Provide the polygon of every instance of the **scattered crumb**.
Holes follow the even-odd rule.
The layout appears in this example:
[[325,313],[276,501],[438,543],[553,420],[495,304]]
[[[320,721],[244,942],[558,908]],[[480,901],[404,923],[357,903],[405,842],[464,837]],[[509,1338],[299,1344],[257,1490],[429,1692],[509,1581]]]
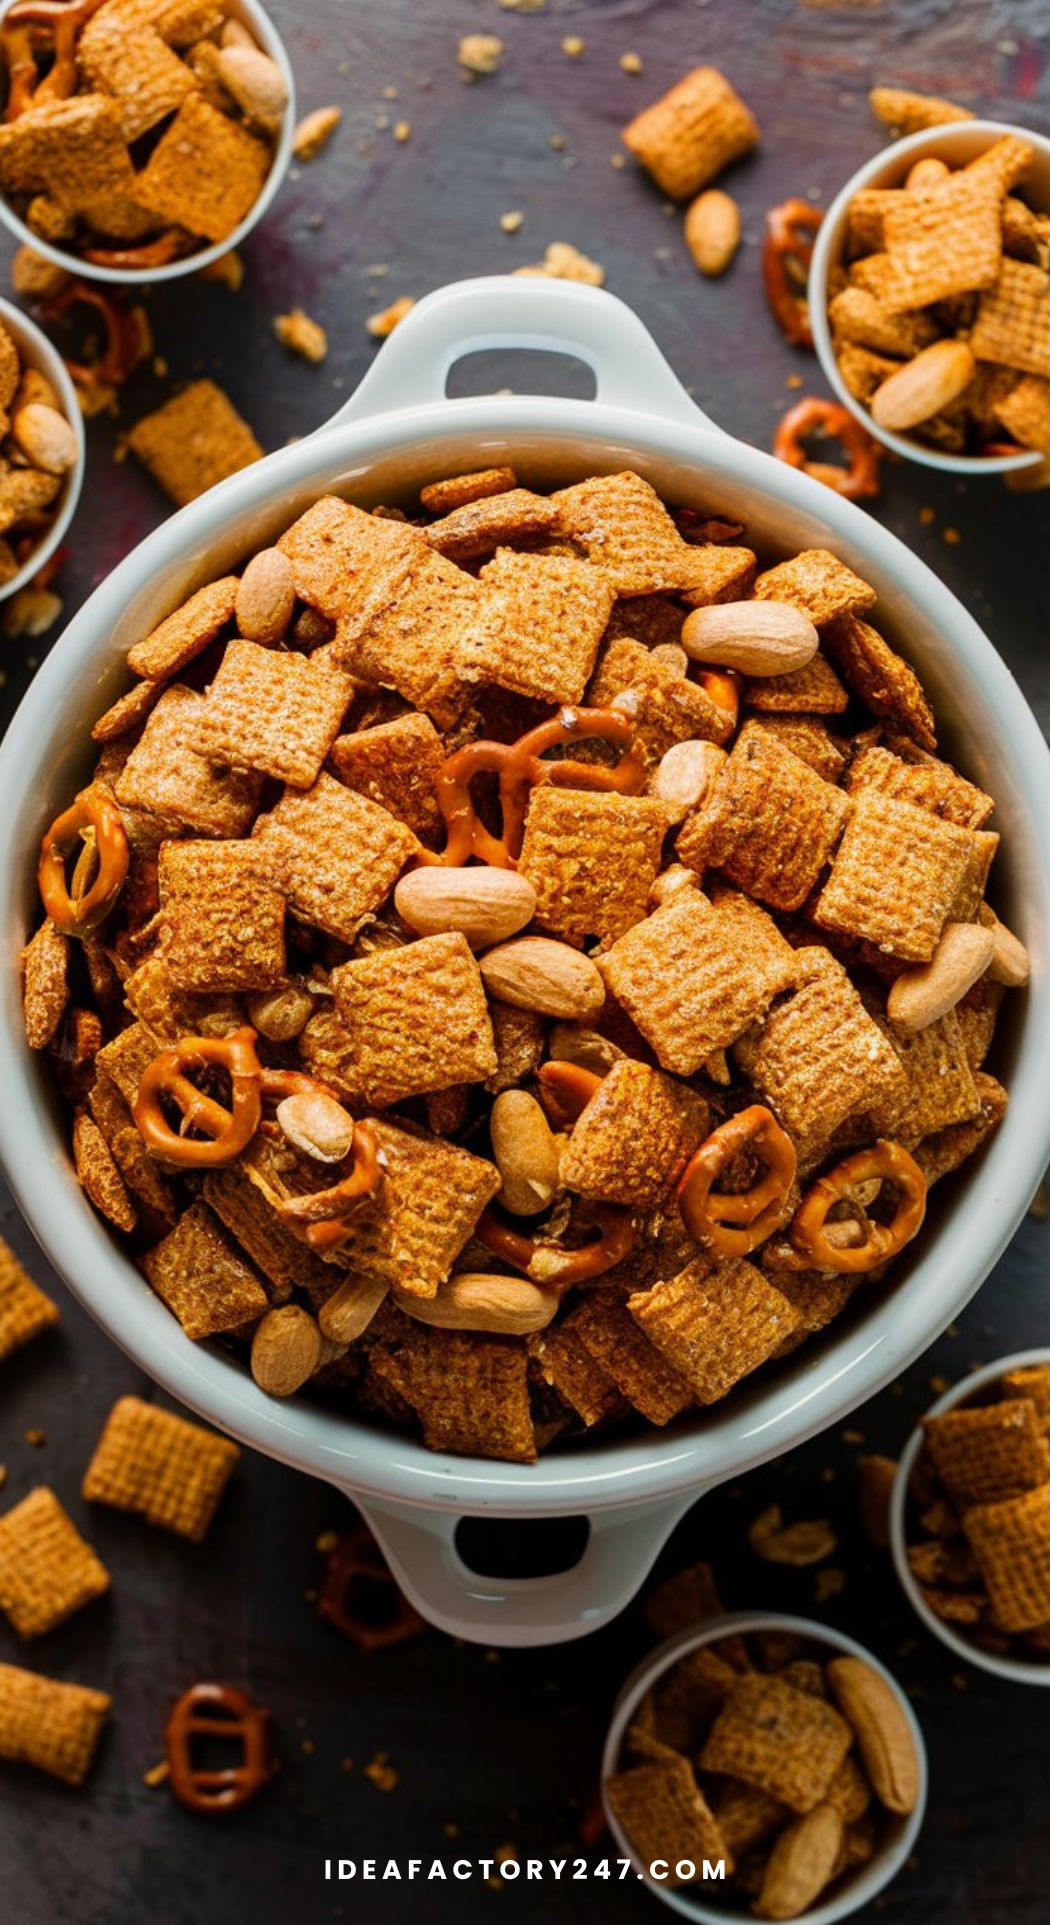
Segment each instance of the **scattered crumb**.
[[567,35],[561,41],[562,52],[568,57],[573,59],[581,57],[585,51],[586,43],[580,35]]
[[509,1861],[516,1861],[519,1855],[517,1847],[511,1844],[504,1844],[497,1848],[494,1853],[495,1862],[500,1865]]
[[796,372],[791,372],[786,379],[786,386],[790,389],[799,389],[804,385],[802,375]]
[[316,365],[325,359],[328,351],[328,339],[325,329],[301,308],[296,308],[287,313],[276,316],[274,320],[274,330],[282,345],[308,362]]
[[937,511],[933,506],[929,505],[920,506],[918,513],[918,519],[921,526],[927,527],[933,524],[936,519]]
[[399,97],[399,89],[393,84],[382,87],[382,97],[387,100],[393,101]]
[[46,300],[60,293],[67,284],[70,278],[67,270],[44,258],[26,244],[17,249],[11,264],[12,285],[16,293],[32,300]]
[[1028,1213],[1029,1217],[1037,1221],[1045,1221],[1050,1210],[1050,1195],[1045,1181],[1040,1183],[1032,1199]]
[[459,1836],[460,1832],[460,1827],[458,1823],[453,1821],[449,1821],[443,1825],[442,1829],[445,1835],[450,1838],[455,1838]]
[[37,1428],[30,1428],[24,1434],[25,1442],[34,1447],[41,1447],[46,1443],[47,1435],[45,1430]]
[[847,1575],[841,1569],[830,1567],[815,1573],[814,1595],[816,1603],[821,1604],[838,1595],[844,1590]]
[[308,1756],[313,1755],[316,1749],[315,1741],[310,1738],[304,1738],[301,1742],[301,1750],[303,1754]]
[[329,1555],[336,1547],[339,1542],[339,1534],[333,1530],[327,1530],[318,1535],[315,1541],[315,1550],[322,1555]]
[[411,123],[406,120],[401,120],[396,123],[393,130],[393,136],[396,142],[403,144],[410,140],[412,131]]
[[510,11],[516,11],[531,12],[543,10],[546,5],[546,0],[497,0],[497,4],[505,10]]
[[511,235],[519,231],[524,221],[524,214],[522,210],[512,210],[500,215],[500,227],[504,233]]
[[0,1490],[2,1490],[6,1484],[8,1476],[8,1472],[6,1464],[0,1464]]
[[364,1774],[380,1791],[387,1792],[393,1791],[400,1782],[399,1772],[389,1763],[388,1753],[378,1752],[371,1762],[364,1767]]
[[548,245],[542,262],[517,268],[514,272],[520,275],[539,276],[577,281],[596,286],[604,285],[605,269],[581,253],[573,244],[564,242],[553,242]]
[[155,355],[151,364],[152,372],[156,378],[162,380],[168,377],[169,370],[169,366],[166,360],[161,356]]
[[847,1429],[842,1432],[842,1441],[850,1445],[862,1445],[865,1441],[865,1435],[862,1431],[855,1429]]
[[35,638],[47,632],[62,613],[64,604],[61,598],[51,590],[35,586],[31,583],[15,593],[8,603],[3,614],[3,633],[7,639]]
[[215,281],[225,286],[233,293],[239,292],[243,284],[245,271],[243,261],[236,250],[232,250],[197,271],[197,277],[209,281]]
[[406,295],[398,298],[385,309],[368,317],[366,325],[369,333],[376,339],[386,339],[414,305],[414,298]]
[[965,1674],[958,1672],[954,1672],[951,1676],[950,1682],[955,1690],[963,1692],[969,1689],[969,1681]]
[[640,55],[632,51],[628,51],[620,56],[618,64],[622,71],[628,74],[635,75],[641,74],[644,70],[644,64]]
[[312,161],[335,132],[342,119],[342,110],[334,105],[315,109],[300,121],[293,136],[293,154],[299,160]]
[[484,76],[495,72],[501,64],[505,51],[504,43],[495,35],[484,33],[466,34],[460,41],[457,56],[460,65],[471,75]]
[[142,1782],[151,1789],[159,1786],[167,1780],[170,1774],[170,1767],[166,1759],[156,1764],[144,1773]]
[[627,163],[626,156],[620,153],[615,153],[610,156],[610,164],[614,169],[621,170],[625,168]]
[[350,1757],[345,1757],[340,1760],[339,1767],[340,1772],[344,1774],[348,1773],[354,1769],[354,1760]]
[[550,136],[549,144],[552,149],[557,152],[563,152],[566,146],[566,138],[563,134],[555,133]]
[[942,539],[946,545],[954,546],[960,544],[962,540],[962,536],[959,529],[950,525],[943,528],[942,533]]
[[928,1385],[931,1391],[938,1397],[946,1393],[951,1386],[949,1379],[939,1374],[934,1374],[928,1380]]

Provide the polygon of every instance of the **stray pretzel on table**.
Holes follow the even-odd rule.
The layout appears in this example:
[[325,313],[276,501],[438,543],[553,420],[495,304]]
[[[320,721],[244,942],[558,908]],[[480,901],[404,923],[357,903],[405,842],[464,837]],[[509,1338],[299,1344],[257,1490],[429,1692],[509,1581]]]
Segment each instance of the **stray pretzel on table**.
[[823,219],[821,211],[805,200],[794,196],[768,211],[761,258],[764,286],[770,308],[787,341],[794,346],[812,349],[813,339],[805,290],[805,284],[813,249],[813,238]]
[[[843,405],[820,397],[807,396],[800,399],[787,410],[777,428],[772,453],[779,459],[821,481],[849,500],[859,500],[877,496],[880,490],[881,445]],[[804,437],[814,433],[838,440],[848,458],[848,465],[821,462],[811,459],[804,445]]]

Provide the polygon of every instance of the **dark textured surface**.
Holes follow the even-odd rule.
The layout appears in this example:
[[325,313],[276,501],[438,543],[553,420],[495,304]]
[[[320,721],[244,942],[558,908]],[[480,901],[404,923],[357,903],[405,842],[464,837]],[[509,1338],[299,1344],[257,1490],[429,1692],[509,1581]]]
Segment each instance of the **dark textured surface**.
[[[790,192],[830,194],[878,144],[863,93],[877,79],[953,93],[986,112],[1049,126],[1046,0],[897,0],[837,7],[784,0],[619,0],[504,13],[490,0],[273,0],[307,108],[333,99],[345,107],[344,125],[326,155],[287,184],[267,225],[245,249],[248,277],[240,296],[190,281],[149,298],[158,347],[175,381],[206,370],[226,384],[268,448],[319,425],[360,378],[373,353],[363,320],[397,294],[539,258],[550,239],[570,239],[605,265],[608,285],[636,307],[681,376],[730,432],[767,446],[794,368],[814,384],[812,363],[782,345],[760,299],[756,246],[763,208]],[[583,1646],[498,1656],[432,1634],[368,1660],[319,1623],[308,1597],[322,1566],[313,1541],[348,1515],[335,1494],[259,1458],[244,1460],[208,1544],[196,1549],[108,1511],[86,1513],[75,1492],[92,1443],[115,1395],[146,1386],[58,1285],[64,1325],[2,1370],[0,1458],[9,1467],[5,1504],[44,1477],[54,1485],[114,1572],[114,1594],[33,1648],[34,1666],[112,1690],[116,1715],[88,1789],[75,1793],[0,1766],[0,1915],[26,1924],[127,1925],[327,1918],[617,1920],[660,1915],[637,1885],[546,1881],[493,1892],[484,1883],[325,1885],[323,1857],[481,1857],[508,1843],[528,1857],[573,1856],[611,1699],[647,1640],[636,1610]],[[671,1570],[697,1553],[713,1556],[730,1604],[813,1606],[815,1575],[760,1565],[746,1549],[746,1526],[768,1503],[836,1521],[846,1588],[819,1611],[872,1645],[912,1687],[931,1751],[932,1802],[916,1861],[876,1908],[901,1925],[1036,1925],[1050,1880],[1047,1698],[958,1666],[918,1630],[883,1558],[865,1548],[855,1525],[855,1443],[828,1437],[706,1501],[682,1524],[660,1566]],[[998,489],[891,467],[877,513],[947,580],[990,632],[1046,722],[1050,715],[1046,538],[1050,495],[1014,501]],[[723,65],[760,117],[766,142],[729,182],[744,207],[746,246],[724,285],[701,285],[658,198],[639,176],[610,166],[622,120],[699,59]],[[284,1769],[266,1799],[225,1825],[193,1820],[141,1780],[158,1758],[167,1703],[189,1681],[211,1674],[242,1682],[272,1707]],[[931,1397],[930,1379],[1050,1337],[1046,1225],[1029,1220],[958,1329],[850,1424],[872,1447],[894,1451]],[[90,478],[61,585],[69,611],[166,509],[134,464],[114,465],[114,424],[92,424]],[[320,370],[290,360],[272,338],[271,316],[299,302],[329,326],[332,353]],[[508,45],[502,73],[466,87],[455,66],[460,34],[496,30]],[[9,646],[5,700],[14,704],[44,644]],[[122,426],[144,412],[165,385],[145,375],[126,394]],[[384,1794],[361,1771],[379,1750],[389,1752],[400,1782]],[[8,1209],[2,1226],[46,1284],[46,1269]],[[617,58],[631,48],[645,59],[643,76],[624,76]],[[382,118],[410,120],[412,139],[398,146]],[[580,61],[558,51],[568,31],[587,40]],[[524,209],[520,233],[503,235],[499,215]],[[0,1624],[0,1662],[23,1656]]]

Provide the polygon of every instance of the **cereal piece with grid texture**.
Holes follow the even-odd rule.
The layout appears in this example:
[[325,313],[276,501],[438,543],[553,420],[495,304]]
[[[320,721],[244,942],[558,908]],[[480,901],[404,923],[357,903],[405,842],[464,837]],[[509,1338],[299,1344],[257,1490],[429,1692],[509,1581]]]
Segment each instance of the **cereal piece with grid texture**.
[[752,550],[744,546],[715,542],[700,544],[690,544],[693,557],[689,586],[683,590],[683,598],[690,607],[707,606],[746,598],[751,594],[756,574],[756,556]]
[[967,164],[963,172],[973,182],[986,185],[990,182],[1000,197],[1006,194],[1019,183],[1029,168],[1036,155],[1031,143],[1018,134],[1008,134],[999,138]]
[[762,1025],[742,1039],[734,1052],[745,1074],[769,1104],[800,1150],[826,1143],[846,1119],[882,1100],[891,1100],[906,1088],[906,1075],[896,1051],[868,1012],[842,965],[821,947],[810,947],[794,952],[797,985],[793,993],[770,1011]]
[[910,962],[929,962],[975,854],[975,833],[934,817],[926,808],[866,788],[856,792],[846,827],[813,914],[822,927],[873,943],[889,954]]
[[257,809],[262,780],[261,774],[214,767],[189,744],[206,705],[203,696],[178,684],[165,692],[149,717],[141,737],[117,779],[114,792],[121,806],[148,812],[171,830],[186,829],[201,835],[236,838],[247,830]]
[[[643,1619],[656,1640],[663,1641],[705,1619],[724,1615],[725,1608],[710,1562],[699,1560],[659,1583],[646,1597],[643,1604]],[[747,1669],[746,1663],[735,1668]]]
[[981,1069],[992,1045],[998,1016],[1004,993],[1004,986],[994,982],[986,975],[978,980],[955,1007],[968,1060],[975,1073]]
[[785,912],[800,908],[812,891],[831,856],[849,812],[848,798],[783,745],[746,722],[708,796],[686,821],[676,840],[676,855],[689,866],[715,866],[748,894]]
[[139,239],[153,224],[150,213],[138,197],[138,182],[122,131],[118,105],[109,96],[91,92],[60,100],[48,100],[0,128],[0,181],[7,192],[44,193],[66,217],[78,215],[113,241]]
[[824,655],[818,652],[804,667],[787,673],[745,681],[742,701],[751,709],[770,712],[821,714],[840,714],[848,707],[849,699],[847,692]]
[[1008,1093],[995,1078],[978,1069],[974,1078],[981,1109],[971,1121],[952,1125],[925,1138],[913,1151],[928,1186],[957,1169],[982,1146],[1001,1121],[1008,1104]]
[[869,407],[876,391],[887,378],[899,371],[900,363],[888,357],[851,342],[844,342],[836,346],[836,358],[839,371],[848,390],[864,407]]
[[349,1035],[361,1097],[370,1105],[385,1106],[407,1097],[484,1079],[496,1070],[497,1060],[481,974],[465,937],[459,931],[422,938],[399,949],[382,952],[340,965],[331,976],[338,1016]]
[[185,100],[136,178],[136,194],[159,219],[215,243],[226,239],[250,211],[261,192],[271,166],[269,147],[211,104],[196,89]]
[[260,841],[215,841],[180,840],[163,844],[159,856],[160,922],[163,961],[176,990],[216,993],[271,988],[285,975],[284,898],[265,874]]
[[685,542],[668,511],[652,486],[632,470],[613,475],[595,476],[557,492],[551,499],[557,504],[562,532],[582,548],[591,564],[603,573],[617,596],[631,597],[684,590],[704,578],[704,565],[698,561],[698,551]]
[[91,731],[92,742],[106,744],[137,731],[145,721],[164,691],[165,685],[162,680],[137,682],[111,705],[94,724]]
[[605,1797],[640,1863],[666,1862],[668,1869],[664,1883],[672,1888],[691,1881],[681,1878],[676,1868],[691,1860],[698,1875],[705,1859],[712,1862],[722,1861],[727,1875],[733,1871],[733,1859],[720,1826],[697,1783],[689,1760],[670,1749],[657,1758],[606,1778],[604,1785]]
[[731,1853],[738,1858],[767,1840],[771,1833],[782,1828],[789,1819],[789,1809],[782,1802],[756,1786],[732,1779],[725,1779],[713,1797],[713,1808]]
[[869,104],[877,120],[897,136],[908,135],[939,126],[972,119],[973,115],[950,100],[895,87],[874,87],[869,94]]
[[693,1392],[649,1341],[621,1299],[611,1290],[594,1290],[582,1294],[580,1302],[560,1326],[571,1333],[625,1399],[651,1423],[662,1427],[693,1402]]
[[606,645],[624,638],[643,644],[648,651],[658,646],[680,646],[684,612],[679,602],[663,595],[647,595],[630,598],[619,598],[614,604],[603,640]]
[[309,789],[316,781],[352,696],[351,679],[294,653],[278,651],[236,638],[227,645],[220,668],[190,729],[191,747],[212,763],[244,771],[257,771],[300,789]]
[[674,201],[691,197],[733,161],[751,149],[760,138],[756,120],[728,80],[714,67],[695,67],[661,97],[635,117],[623,131],[623,142],[650,174],[662,192]]
[[443,820],[436,798],[435,784],[447,752],[432,722],[421,714],[407,714],[369,728],[338,737],[330,750],[329,765],[345,786],[369,798],[407,826],[425,845],[435,847],[440,840]]
[[1018,1367],[1005,1372],[999,1381],[1003,1397],[1007,1399],[1021,1399],[1030,1401],[1036,1410],[1044,1433],[1050,1433],[1050,1364],[1038,1364]]
[[533,1463],[537,1455],[527,1382],[527,1353],[522,1343],[428,1327],[405,1320],[409,1330],[396,1349],[375,1351],[371,1367],[411,1406],[421,1424],[424,1444],[431,1450],[518,1462]]
[[753,1673],[738,1680],[717,1719],[701,1754],[701,1767],[759,1787],[798,1813],[808,1812],[822,1801],[852,1744],[852,1728],[831,1704],[776,1677]]
[[271,1303],[285,1302],[295,1288],[322,1299],[338,1285],[338,1271],[315,1255],[286,1225],[258,1186],[243,1169],[236,1166],[208,1171],[203,1181],[204,1200],[232,1238],[261,1273],[269,1286],[267,1294]]
[[277,545],[292,563],[296,594],[334,623],[341,643],[349,643],[394,599],[411,566],[422,552],[422,539],[417,530],[372,515],[335,496],[320,497],[281,537]]
[[996,284],[982,294],[970,339],[972,351],[979,360],[990,361],[1045,378],[1050,377],[1050,273],[1040,266],[1004,258]]
[[0,1238],[0,1362],[25,1344],[60,1321],[59,1308],[30,1278],[11,1248]]
[[47,1632],[109,1588],[109,1573],[79,1532],[53,1492],[47,1486],[38,1486],[0,1518],[0,1610],[4,1611],[18,1636],[27,1640]]
[[522,554],[502,548],[480,573],[484,602],[484,621],[464,637],[463,672],[473,680],[494,684],[546,702],[578,703],[583,695],[612,606],[613,592],[599,570],[586,562],[563,556]]
[[993,1617],[998,1627],[1008,1633],[1032,1630],[1050,1623],[1050,1482],[1020,1496],[997,1503],[973,1506],[963,1518],[964,1529],[977,1560],[991,1600]]
[[135,1022],[122,1031],[99,1051],[96,1060],[96,1073],[110,1078],[129,1107],[134,1105],[142,1075],[158,1054],[158,1041],[141,1022]]
[[431,1298],[448,1275],[486,1205],[501,1187],[500,1173],[492,1163],[446,1141],[376,1121],[374,1126],[380,1149],[386,1157],[386,1172],[374,1205],[354,1219],[354,1228],[344,1247],[349,1269],[393,1283],[403,1293]]
[[150,679],[173,676],[212,642],[233,615],[238,583],[238,577],[231,575],[205,585],[169,615],[141,641],[133,645],[128,655],[128,665],[134,674]]
[[932,752],[936,747],[936,728],[934,715],[916,673],[873,627],[853,614],[837,615],[824,632],[823,643],[848,684],[874,714],[899,724],[922,748]]
[[650,1211],[666,1203],[689,1158],[708,1134],[710,1121],[707,1103],[698,1094],[643,1063],[624,1057],[612,1065],[575,1124],[561,1161],[561,1181],[568,1189],[596,1201],[605,1201]]
[[137,1211],[106,1141],[94,1120],[84,1109],[78,1109],[73,1119],[72,1134],[73,1163],[77,1179],[89,1200],[100,1213],[118,1229],[130,1233],[137,1224]]
[[77,58],[94,90],[116,98],[123,136],[130,145],[180,108],[187,96],[197,89],[191,68],[172,51],[155,28],[145,21],[132,23],[123,12],[107,8],[88,24],[78,41]]
[[485,1080],[485,1087],[494,1095],[520,1082],[533,1073],[542,1059],[546,1035],[546,1025],[543,1018],[530,1011],[520,1010],[491,997],[489,1007],[498,1067]]
[[717,1263],[700,1255],[675,1277],[629,1299],[629,1310],[646,1335],[691,1390],[697,1402],[707,1406],[720,1400],[740,1381],[774,1356],[799,1323],[797,1312],[777,1286],[751,1264],[739,1258]]
[[995,807],[993,798],[963,777],[950,765],[930,755],[912,753],[906,757],[882,745],[870,745],[861,749],[850,764],[846,785],[850,792],[868,787],[927,809],[944,820],[975,830],[981,827]]
[[503,546],[513,548],[525,545],[553,531],[559,524],[559,511],[553,500],[522,487],[472,501],[453,510],[424,529],[425,538],[436,551],[458,564],[475,560]]
[[920,195],[906,194],[886,213],[884,225],[886,247],[897,290],[886,304],[892,309],[915,310],[956,295],[991,286],[997,278],[1002,258],[1001,229],[1001,189],[990,175],[977,180],[964,168]]
[[35,932],[23,949],[20,958],[23,983],[23,1011],[27,1043],[32,1050],[42,1050],[50,1043],[64,1015],[69,999],[70,939],[46,919]]
[[625,636],[613,640],[604,648],[588,692],[588,700],[593,706],[608,707],[619,694],[630,692],[632,699],[631,713],[637,735],[652,763],[658,762],[668,748],[681,741],[697,739],[723,744],[733,732],[733,719],[705,690],[674,665],[654,657],[642,643]]
[[954,1505],[964,1513],[972,1506],[1005,1501],[1050,1481],[1050,1448],[1035,1404],[1028,1399],[1016,1398],[993,1404],[952,1410],[923,1420],[926,1442],[936,1471]]
[[998,404],[998,417],[1008,433],[1025,446],[1050,456],[1050,380],[1031,374],[1018,381]]
[[747,718],[759,733],[789,750],[826,781],[837,786],[846,763],[847,753],[846,744],[831,732],[825,723],[808,715],[785,714]]
[[79,1685],[63,1682],[8,1664],[0,1664],[0,1758],[30,1764],[73,1786],[79,1786],[88,1774],[112,1701],[108,1694]]
[[857,1275],[801,1270],[778,1266],[775,1261],[775,1248],[769,1245],[768,1270],[771,1278],[792,1305],[798,1316],[798,1323],[794,1335],[799,1341],[826,1328],[844,1309],[857,1286]]
[[198,1542],[204,1539],[240,1451],[232,1441],[130,1395],[115,1403],[83,1480],[83,1498],[142,1515],[147,1521]]
[[128,446],[177,506],[184,506],[230,475],[262,458],[263,451],[254,434],[225,393],[210,379],[195,381],[134,425],[128,436]]
[[324,772],[305,794],[288,789],[270,813],[259,818],[253,832],[293,913],[306,922],[344,940],[352,941],[363,918],[380,905],[418,843],[410,829],[378,804],[349,789]]
[[[164,955],[156,950],[136,967],[124,982],[124,999],[128,1009],[160,1040],[170,1043],[185,1034],[228,1036],[244,1023],[243,1011],[233,994],[195,994],[177,987]],[[229,843],[207,843],[205,848],[236,848],[244,845]],[[186,844],[197,849],[201,844]],[[184,846],[168,844],[168,848]]]
[[490,647],[484,592],[473,576],[431,549],[418,531],[397,528],[395,543],[411,542],[408,565],[391,591],[391,572],[401,568],[396,545],[393,560],[387,560],[369,594],[372,610],[347,632],[341,625],[337,634],[336,657],[355,677],[393,687],[413,706],[428,713],[441,728],[453,724],[470,698],[465,678],[473,673],[476,659]]
[[785,602],[799,609],[818,627],[842,614],[859,613],[871,607],[877,598],[875,589],[859,577],[838,557],[824,549],[809,549],[769,569],[758,577],[754,591],[756,599]]
[[999,847],[1000,837],[997,832],[984,830],[971,831],[971,843],[964,873],[952,902],[948,921],[967,922],[978,918],[984,899],[992,863]]
[[143,1268],[155,1292],[178,1319],[187,1336],[197,1340],[235,1329],[265,1314],[270,1303],[255,1271],[246,1263],[229,1242],[208,1206],[199,1200],[185,1210],[172,1231],[143,1257]]
[[518,486],[518,476],[510,466],[498,466],[457,476],[444,477],[420,489],[420,504],[429,515],[444,516],[473,503],[516,490]]
[[174,1226],[178,1212],[175,1194],[169,1182],[147,1150],[126,1103],[111,1076],[98,1073],[87,1096],[90,1111],[127,1189],[144,1210],[146,1227],[158,1231]]
[[535,922],[564,940],[582,942],[598,938],[608,944],[646,916],[650,890],[659,872],[668,818],[666,805],[653,798],[573,791],[551,784],[533,789],[518,870],[536,888]]
[[891,1136],[907,1144],[954,1124],[971,1121],[980,1112],[980,1097],[967,1056],[960,1025],[954,1009],[910,1037],[891,1036],[906,1073],[906,1090],[893,1093],[873,1108],[870,1114],[874,1134]]
[[527,1347],[533,1372],[540,1382],[552,1388],[562,1402],[570,1408],[588,1429],[624,1414],[629,1407],[614,1381],[599,1364],[574,1331],[571,1315],[528,1339]]
[[651,1735],[666,1747],[686,1755],[695,1754],[717,1712],[735,1683],[738,1673],[713,1647],[707,1646],[686,1654],[655,1683],[647,1701],[651,1706]]

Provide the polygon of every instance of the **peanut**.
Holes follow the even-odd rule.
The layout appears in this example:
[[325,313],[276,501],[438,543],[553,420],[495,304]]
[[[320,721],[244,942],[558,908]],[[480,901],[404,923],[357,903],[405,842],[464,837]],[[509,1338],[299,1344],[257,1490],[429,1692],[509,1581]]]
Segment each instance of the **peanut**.
[[354,1120],[340,1103],[320,1090],[292,1095],[283,1099],[276,1107],[276,1120],[287,1140],[304,1154],[315,1160],[326,1163],[340,1163],[349,1153],[353,1144]]
[[543,1289],[524,1278],[484,1273],[461,1273],[450,1278],[433,1298],[427,1299],[395,1292],[398,1308],[420,1322],[449,1329],[479,1330],[502,1335],[524,1335],[541,1329],[551,1322],[558,1308],[559,1296],[555,1291]]
[[490,1113],[490,1131],[494,1158],[502,1179],[501,1203],[514,1215],[537,1215],[550,1205],[558,1189],[560,1156],[558,1143],[537,1100],[526,1091],[510,1089],[497,1096]]
[[911,192],[921,193],[942,184],[949,176],[950,170],[946,162],[934,155],[927,155],[914,163],[905,180],[905,189]]
[[672,745],[664,754],[649,783],[649,794],[668,804],[674,810],[674,820],[680,821],[705,798],[726,759],[725,752],[713,743],[691,739]]
[[550,1033],[547,1052],[550,1060],[570,1063],[603,1076],[610,1070],[615,1062],[623,1058],[624,1052],[620,1047],[596,1031],[574,1023],[556,1023]]
[[774,1921],[796,1918],[814,1903],[831,1878],[843,1844],[844,1827],[841,1815],[831,1804],[823,1803],[788,1825],[777,1837],[767,1863],[759,1895],[753,1907],[756,1916]]
[[270,1041],[280,1043],[292,1041],[301,1033],[314,1010],[314,1001],[308,992],[298,984],[290,983],[285,985],[249,996],[247,1004],[249,1018],[253,1026]]
[[860,1659],[840,1656],[829,1663],[826,1670],[836,1703],[855,1733],[863,1764],[878,1798],[888,1810],[903,1816],[913,1810],[919,1795],[919,1762],[908,1721],[894,1690],[883,1677]]
[[738,670],[751,677],[764,677],[790,672],[804,667],[816,654],[818,642],[817,630],[803,613],[789,604],[772,601],[746,601],[711,605],[692,611],[682,627],[682,644],[693,660]]
[[590,958],[553,938],[525,937],[493,947],[480,960],[481,973],[489,993],[512,1006],[555,1017],[574,1019],[592,1019],[604,1005],[605,991],[600,973]]
[[338,1345],[352,1343],[364,1332],[387,1296],[389,1287],[387,1281],[371,1278],[350,1276],[320,1306],[318,1319],[323,1337],[329,1342]]
[[423,867],[410,872],[399,880],[395,890],[395,906],[402,919],[417,933],[424,936],[455,931],[462,932],[473,949],[485,948],[517,933],[533,918],[536,902],[536,891],[528,879],[514,872],[490,867],[463,868]]
[[715,278],[724,273],[735,256],[741,237],[741,219],[739,207],[729,194],[717,189],[709,189],[698,196],[688,208],[684,223],[684,235],[688,249],[698,270],[706,276]]
[[288,98],[288,92],[284,76],[276,62],[254,45],[227,44],[219,50],[215,64],[219,78],[247,117],[272,135],[279,131]]
[[993,912],[985,907],[982,913],[982,920],[985,927],[990,929],[993,939],[993,954],[987,972],[990,979],[1008,987],[1020,987],[1028,982],[1031,967],[1030,956],[1025,944],[1005,926]]
[[239,632],[243,638],[265,646],[272,646],[283,639],[292,616],[296,597],[292,564],[286,555],[276,547],[260,550],[247,564],[236,592],[235,616]]
[[995,953],[995,938],[992,931],[978,923],[948,922],[929,963],[904,971],[894,982],[887,998],[887,1012],[893,1026],[907,1034],[913,1034],[927,1027],[951,1010],[989,967]]
[[286,1304],[268,1312],[261,1320],[254,1333],[251,1350],[251,1372],[255,1381],[267,1394],[278,1397],[291,1396],[312,1376],[319,1363],[322,1346],[322,1336],[318,1325],[306,1310],[294,1304]]
[[877,426],[890,431],[905,431],[927,421],[950,405],[970,382],[976,370],[976,361],[967,343],[957,339],[945,339],[933,343],[882,382],[872,398],[870,412]]
[[17,410],[12,421],[12,434],[33,466],[52,474],[64,474],[76,465],[78,448],[76,434],[64,415],[43,401],[31,401]]

